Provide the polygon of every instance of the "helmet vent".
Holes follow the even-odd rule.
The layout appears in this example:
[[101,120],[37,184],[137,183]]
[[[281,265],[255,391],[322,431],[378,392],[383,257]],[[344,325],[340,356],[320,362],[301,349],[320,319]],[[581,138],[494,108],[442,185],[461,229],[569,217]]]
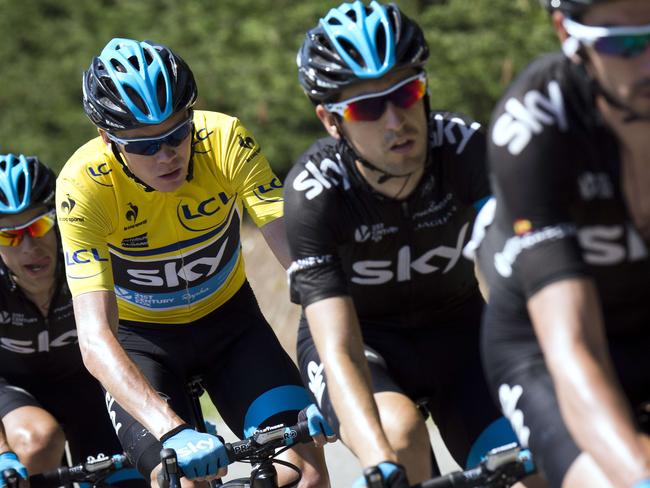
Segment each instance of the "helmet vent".
[[119,72],[126,73],[127,71],[123,64],[118,61],[114,59],[112,59],[111,62],[111,64],[115,70]]
[[355,46],[347,40],[343,38],[339,38],[338,41],[346,53],[358,64],[364,66],[366,65],[365,61],[363,57],[359,52]]
[[147,105],[138,92],[128,85],[123,85],[123,88],[127,94],[129,98],[144,114],[148,114],[149,110]]
[[25,174],[21,172],[16,182],[16,196],[18,196],[18,198],[22,200],[23,195],[25,195],[26,189],[26,178]]
[[145,63],[150,66],[153,62],[153,57],[150,52],[149,49],[143,49]]
[[167,102],[166,95],[165,81],[163,76],[158,76],[156,82],[156,92],[157,96],[158,104],[162,111],[165,107]]
[[379,60],[384,60],[386,55],[387,39],[385,28],[383,25],[380,25],[376,32],[375,39],[375,44],[377,51],[377,53]]
[[136,69],[134,70],[139,70],[141,69],[139,61],[137,57],[136,56],[132,56],[128,58],[127,58],[129,63]]
[[[108,93],[113,93],[117,92],[117,89],[111,78],[106,77],[102,81],[104,82],[106,89]],[[115,104],[111,101],[109,97],[105,96],[101,97],[102,102],[106,102],[109,101],[111,102],[111,106],[115,106]]]
[[108,108],[114,111],[119,112],[123,112],[123,109],[112,101],[110,98],[106,97],[102,97],[100,100],[102,104],[103,104]]

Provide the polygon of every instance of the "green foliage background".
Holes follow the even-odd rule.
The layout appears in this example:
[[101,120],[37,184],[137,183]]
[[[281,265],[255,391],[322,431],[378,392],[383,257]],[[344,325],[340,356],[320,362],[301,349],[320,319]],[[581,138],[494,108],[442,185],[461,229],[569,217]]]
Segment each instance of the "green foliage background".
[[[91,60],[113,36],[150,39],[170,46],[191,65],[199,86],[198,108],[225,112],[239,117],[255,135],[277,173],[284,174],[298,155],[323,131],[297,81],[294,57],[306,30],[340,1],[314,0],[0,0],[0,81],[0,153],[12,152],[37,155],[47,164],[58,170],[77,147],[97,134],[81,107],[81,77]],[[432,107],[464,112],[487,124],[493,105],[513,77],[536,55],[557,48],[545,11],[539,7],[538,0],[400,0],[399,6],[422,25],[432,51],[429,66]]]

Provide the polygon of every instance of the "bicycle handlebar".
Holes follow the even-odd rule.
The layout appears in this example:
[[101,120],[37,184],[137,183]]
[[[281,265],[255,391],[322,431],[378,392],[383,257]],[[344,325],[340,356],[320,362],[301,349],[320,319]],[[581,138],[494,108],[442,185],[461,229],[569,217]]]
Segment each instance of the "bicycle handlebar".
[[[98,483],[110,474],[122,468],[131,465],[124,454],[117,454],[110,457],[103,456],[69,467],[60,467],[54,470],[49,471],[29,476],[30,488],[52,488],[73,483]],[[5,470],[2,474],[7,484],[8,488],[18,488],[19,475],[13,470]]]
[[241,461],[261,456],[266,457],[277,449],[283,447],[290,447],[298,443],[304,443],[312,440],[307,422],[301,421],[295,425],[287,427],[282,424],[268,427],[264,429],[257,431],[251,436],[243,440],[224,444],[231,464],[235,462]]
[[9,468],[10,469],[3,470],[1,474],[6,484],[10,488],[18,488],[19,481],[20,477],[15,469]]
[[491,449],[477,467],[464,471],[457,471],[413,486],[412,488],[466,488],[484,486],[495,487],[508,487],[527,476],[536,472],[531,453],[528,449],[523,449],[515,443]]
[[[260,462],[266,460],[272,459],[277,449],[292,446],[299,443],[304,443],[312,441],[309,431],[308,422],[303,421],[288,427],[283,424],[272,426],[256,431],[248,438],[231,443],[224,443],[228,456],[229,464],[240,461]],[[158,481],[161,488],[173,488],[180,487],[179,477],[183,476],[177,464],[176,452],[172,449],[163,449],[160,454],[163,465]]]

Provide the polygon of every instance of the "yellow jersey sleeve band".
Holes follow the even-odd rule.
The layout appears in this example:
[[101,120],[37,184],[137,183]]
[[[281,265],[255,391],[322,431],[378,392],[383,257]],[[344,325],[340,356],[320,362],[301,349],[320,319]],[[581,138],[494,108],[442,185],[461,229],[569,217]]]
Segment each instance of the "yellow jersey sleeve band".
[[73,296],[90,291],[105,290],[114,291],[117,296],[120,320],[170,324],[191,322],[213,311],[232,297],[246,279],[241,249],[240,230],[244,208],[259,227],[283,215],[282,183],[274,174],[255,140],[236,118],[213,112],[196,111],[194,117],[193,148],[193,177],[174,192],[147,192],[126,174],[112,151],[98,138],[81,147],[65,165],[57,181],[57,212],[64,250],[67,277]]

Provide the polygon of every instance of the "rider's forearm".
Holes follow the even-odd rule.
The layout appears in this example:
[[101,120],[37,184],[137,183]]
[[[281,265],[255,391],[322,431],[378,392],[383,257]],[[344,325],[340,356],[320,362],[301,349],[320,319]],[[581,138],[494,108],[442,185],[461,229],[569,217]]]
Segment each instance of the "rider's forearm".
[[335,297],[310,305],[306,311],[313,338],[324,366],[327,378],[329,395],[339,420],[344,441],[359,459],[363,467],[372,466],[387,460],[397,461],[396,455],[389,443],[383,431],[378,411],[373,397],[370,374],[364,353],[360,329],[353,306],[349,297]]
[[157,393],[151,386],[139,369],[126,354],[116,339],[110,331],[106,331],[89,338],[83,338],[80,334],[80,345],[84,363],[89,371],[104,387],[119,405],[133,416],[157,438],[176,427],[184,422]]
[[267,244],[280,264],[281,264],[286,271],[291,264],[291,259],[286,235],[286,231],[284,222],[284,218],[280,217],[259,228]]
[[639,434],[634,427],[630,410],[625,399],[609,369],[589,351],[582,347],[574,347],[565,353],[574,359],[560,364],[560,357],[556,360],[551,372],[555,383],[561,411],[570,431],[583,451],[590,454],[616,486],[630,486],[635,482],[650,475],[650,460],[643,448]]
[[157,438],[168,432],[183,422],[151,386],[139,369],[128,356],[117,340],[118,315],[117,304],[113,292],[98,291],[82,294],[73,298],[74,311],[76,320],[79,344],[85,366],[89,371],[104,387],[119,405],[142,424]]
[[361,351],[361,358],[356,354],[345,351],[336,351],[328,350],[325,354],[328,359],[325,363],[325,370],[328,380],[328,385],[330,397],[342,427],[344,441],[359,459],[363,467],[373,466],[388,460],[397,462],[397,457],[390,445],[382,428],[378,411],[373,397],[369,372],[365,358]]
[[630,409],[619,385],[609,356],[602,318],[595,289],[591,283],[584,280],[568,280],[547,286],[530,300],[529,307],[548,367],[554,382],[561,411],[569,429],[581,449],[590,455],[616,486],[629,486],[643,477],[650,475],[650,460],[642,445],[640,437],[634,426]]

